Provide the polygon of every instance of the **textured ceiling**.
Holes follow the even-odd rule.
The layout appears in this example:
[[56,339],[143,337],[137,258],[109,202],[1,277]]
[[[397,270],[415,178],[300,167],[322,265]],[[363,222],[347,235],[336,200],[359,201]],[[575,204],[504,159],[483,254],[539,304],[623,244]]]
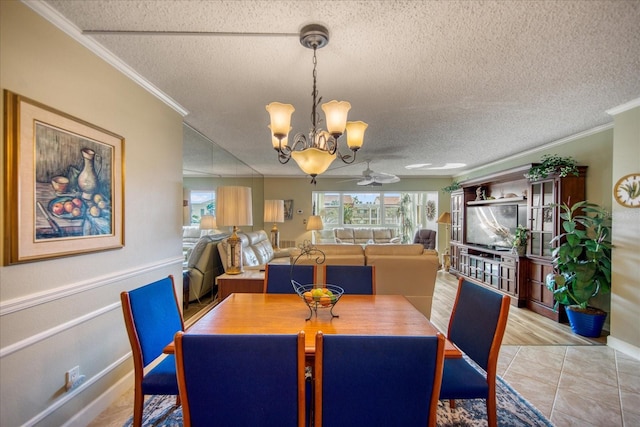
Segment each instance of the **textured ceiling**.
[[[262,174],[272,176],[302,176],[295,163],[280,165],[270,144],[269,119],[264,107],[272,100],[294,104],[293,132],[307,132],[310,126],[312,71],[312,52],[300,45],[297,34],[303,25],[314,22],[326,24],[331,34],[328,46],[318,50],[318,88],[324,102],[334,99],[351,101],[350,120],[362,120],[369,124],[358,160],[372,159],[371,169],[404,176],[457,174],[460,170],[404,169],[409,164],[430,163],[432,168],[455,162],[465,163],[468,170],[612,122],[606,110],[640,98],[640,1],[268,1],[85,1],[47,0],[49,5],[190,112],[184,122]],[[89,34],[89,30],[181,32],[272,33],[268,35]],[[346,166],[336,160],[327,176],[359,175],[366,165]],[[190,165],[190,156],[185,153],[185,169],[196,170],[202,166]]]

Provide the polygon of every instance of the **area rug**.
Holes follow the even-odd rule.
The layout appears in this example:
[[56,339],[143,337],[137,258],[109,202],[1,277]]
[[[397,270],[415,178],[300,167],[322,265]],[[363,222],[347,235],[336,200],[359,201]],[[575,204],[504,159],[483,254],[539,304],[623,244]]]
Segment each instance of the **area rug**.
[[[553,425],[532,405],[503,380],[498,376],[497,385],[498,426],[503,427],[552,427]],[[437,425],[444,427],[466,427],[487,426],[486,402],[480,398],[471,400],[457,400],[455,409],[451,409],[447,401],[441,401],[438,408],[437,419]],[[143,427],[182,427],[182,408],[175,406],[175,396],[163,396],[158,395],[149,397],[146,401],[143,416]],[[125,423],[125,427],[130,427],[132,423],[132,418]]]

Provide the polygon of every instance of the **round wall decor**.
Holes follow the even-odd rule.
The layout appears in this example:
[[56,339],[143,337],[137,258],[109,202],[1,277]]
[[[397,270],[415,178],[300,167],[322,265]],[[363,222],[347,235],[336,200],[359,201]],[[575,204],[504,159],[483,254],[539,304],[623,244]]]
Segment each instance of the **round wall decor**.
[[640,207],[640,173],[633,173],[621,177],[614,186],[613,194],[616,201],[623,206],[628,207],[636,208]]

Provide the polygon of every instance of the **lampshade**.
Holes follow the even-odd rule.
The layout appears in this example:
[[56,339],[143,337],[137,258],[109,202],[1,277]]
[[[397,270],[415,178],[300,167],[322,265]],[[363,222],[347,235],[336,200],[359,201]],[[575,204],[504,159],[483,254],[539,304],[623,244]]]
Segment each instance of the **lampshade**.
[[271,223],[280,223],[284,222],[284,200],[264,200],[264,221]]
[[346,122],[347,138],[347,146],[352,150],[357,150],[361,148],[363,144],[364,140],[364,134],[368,124],[361,121]]
[[345,129],[348,113],[351,107],[351,103],[344,101],[338,101],[334,100],[322,105],[321,107],[325,114],[327,129],[328,132],[336,137],[336,138],[343,134]]
[[[274,149],[277,150],[281,147],[283,147],[288,145],[288,133],[287,131],[287,135],[282,138],[282,140],[280,140],[272,133],[272,144]],[[267,126],[271,129],[271,124]],[[289,127],[289,132],[292,128],[293,127]]]
[[212,215],[204,215],[201,217],[200,224],[200,229],[203,230],[217,229],[217,224],[216,217]]
[[451,224],[451,220],[450,213],[448,212],[443,212],[439,217],[436,222],[440,224]]
[[300,168],[304,172],[309,175],[314,176],[321,174],[326,171],[336,157],[336,155],[316,148],[308,148],[302,151],[292,151],[291,156],[296,162]]
[[290,124],[291,116],[295,109],[292,104],[285,104],[277,102],[273,102],[266,106],[266,108],[270,115],[270,128],[274,137],[281,138],[288,135],[291,128]]
[[317,215],[313,215],[308,218],[306,230],[321,230],[325,227],[323,227],[323,223],[321,217]]
[[232,186],[217,187],[216,194],[216,215],[217,223],[221,226],[246,226],[253,225],[252,208],[252,195],[250,187]]

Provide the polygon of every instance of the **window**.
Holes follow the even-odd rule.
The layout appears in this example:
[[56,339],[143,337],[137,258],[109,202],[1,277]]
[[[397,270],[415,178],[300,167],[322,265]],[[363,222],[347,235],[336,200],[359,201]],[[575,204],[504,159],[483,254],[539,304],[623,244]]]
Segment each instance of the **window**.
[[325,228],[331,229],[342,227],[392,227],[397,228],[402,238],[403,243],[411,242],[416,230],[420,228],[429,228],[437,230],[436,217],[433,206],[437,207],[438,191],[422,192],[329,192],[312,192],[312,204],[314,208],[314,213],[322,217]]
[[200,220],[203,215],[215,215],[215,192],[211,191],[198,191],[192,190],[190,194],[191,216],[191,224],[196,225],[200,223]]

